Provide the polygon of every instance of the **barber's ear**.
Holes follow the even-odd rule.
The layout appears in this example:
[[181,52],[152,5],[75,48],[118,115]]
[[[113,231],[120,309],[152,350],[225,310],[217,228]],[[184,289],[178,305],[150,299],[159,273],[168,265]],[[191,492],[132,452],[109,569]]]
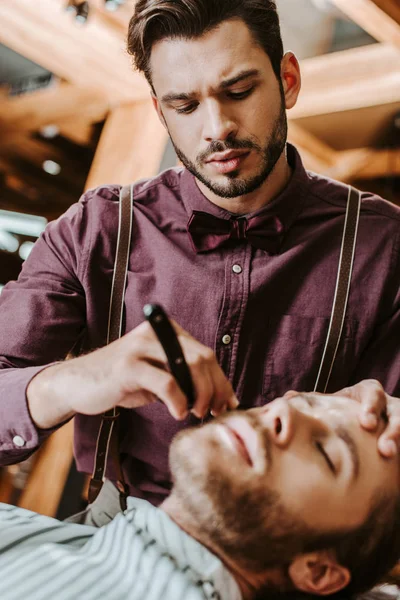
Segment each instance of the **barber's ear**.
[[343,589],[349,584],[351,577],[349,570],[337,563],[336,559],[332,553],[327,551],[321,551],[299,555],[293,560],[289,568],[289,576],[296,589],[317,595],[329,595],[337,592]]
[[287,52],[284,56],[281,63],[281,79],[283,87],[285,99],[285,108],[290,109],[295,106],[301,87],[301,75],[299,63],[295,55],[291,52]]
[[155,94],[151,91],[151,97],[153,105],[156,111],[160,121],[166,130],[167,128],[164,116],[161,109],[160,103],[158,99]]

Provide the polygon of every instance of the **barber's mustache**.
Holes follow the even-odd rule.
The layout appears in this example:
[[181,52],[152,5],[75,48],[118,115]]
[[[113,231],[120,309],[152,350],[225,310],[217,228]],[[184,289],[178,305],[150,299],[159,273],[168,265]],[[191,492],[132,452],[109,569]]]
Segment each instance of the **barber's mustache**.
[[207,150],[198,155],[197,160],[200,163],[207,161],[213,154],[227,151],[232,150],[239,150],[243,149],[248,150],[255,150],[260,151],[261,149],[259,145],[254,142],[250,140],[240,140],[232,139],[224,142],[218,141],[212,141]]

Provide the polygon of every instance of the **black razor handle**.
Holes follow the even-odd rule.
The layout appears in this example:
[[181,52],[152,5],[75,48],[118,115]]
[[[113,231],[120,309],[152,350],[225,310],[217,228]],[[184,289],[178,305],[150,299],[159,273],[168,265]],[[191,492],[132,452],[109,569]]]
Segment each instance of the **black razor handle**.
[[170,371],[176,380],[188,400],[188,408],[192,409],[195,402],[195,396],[192,378],[176,333],[163,308],[157,304],[146,304],[143,309],[144,315],[152,327],[166,355]]

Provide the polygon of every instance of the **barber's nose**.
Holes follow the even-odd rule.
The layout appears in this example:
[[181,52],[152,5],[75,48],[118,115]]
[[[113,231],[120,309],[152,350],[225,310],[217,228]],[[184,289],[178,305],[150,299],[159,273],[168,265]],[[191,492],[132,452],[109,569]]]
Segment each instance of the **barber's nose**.
[[204,126],[204,131],[203,133],[205,141],[209,143],[213,141],[224,141],[230,137],[235,137],[237,133],[237,126],[230,116],[218,102],[210,100],[206,107],[206,120]]

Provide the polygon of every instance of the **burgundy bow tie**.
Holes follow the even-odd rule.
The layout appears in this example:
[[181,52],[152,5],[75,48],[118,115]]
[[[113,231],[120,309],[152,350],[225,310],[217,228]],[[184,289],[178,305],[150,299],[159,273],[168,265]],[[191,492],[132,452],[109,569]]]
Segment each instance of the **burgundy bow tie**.
[[194,211],[188,223],[188,230],[195,252],[204,252],[212,250],[221,246],[232,240],[246,240],[253,246],[264,250],[271,254],[275,254],[279,251],[279,247],[282,240],[283,226],[281,222],[277,217],[269,215],[265,216],[255,216],[248,219],[244,217],[236,218],[232,217],[228,220],[219,218],[211,214],[199,211]]

